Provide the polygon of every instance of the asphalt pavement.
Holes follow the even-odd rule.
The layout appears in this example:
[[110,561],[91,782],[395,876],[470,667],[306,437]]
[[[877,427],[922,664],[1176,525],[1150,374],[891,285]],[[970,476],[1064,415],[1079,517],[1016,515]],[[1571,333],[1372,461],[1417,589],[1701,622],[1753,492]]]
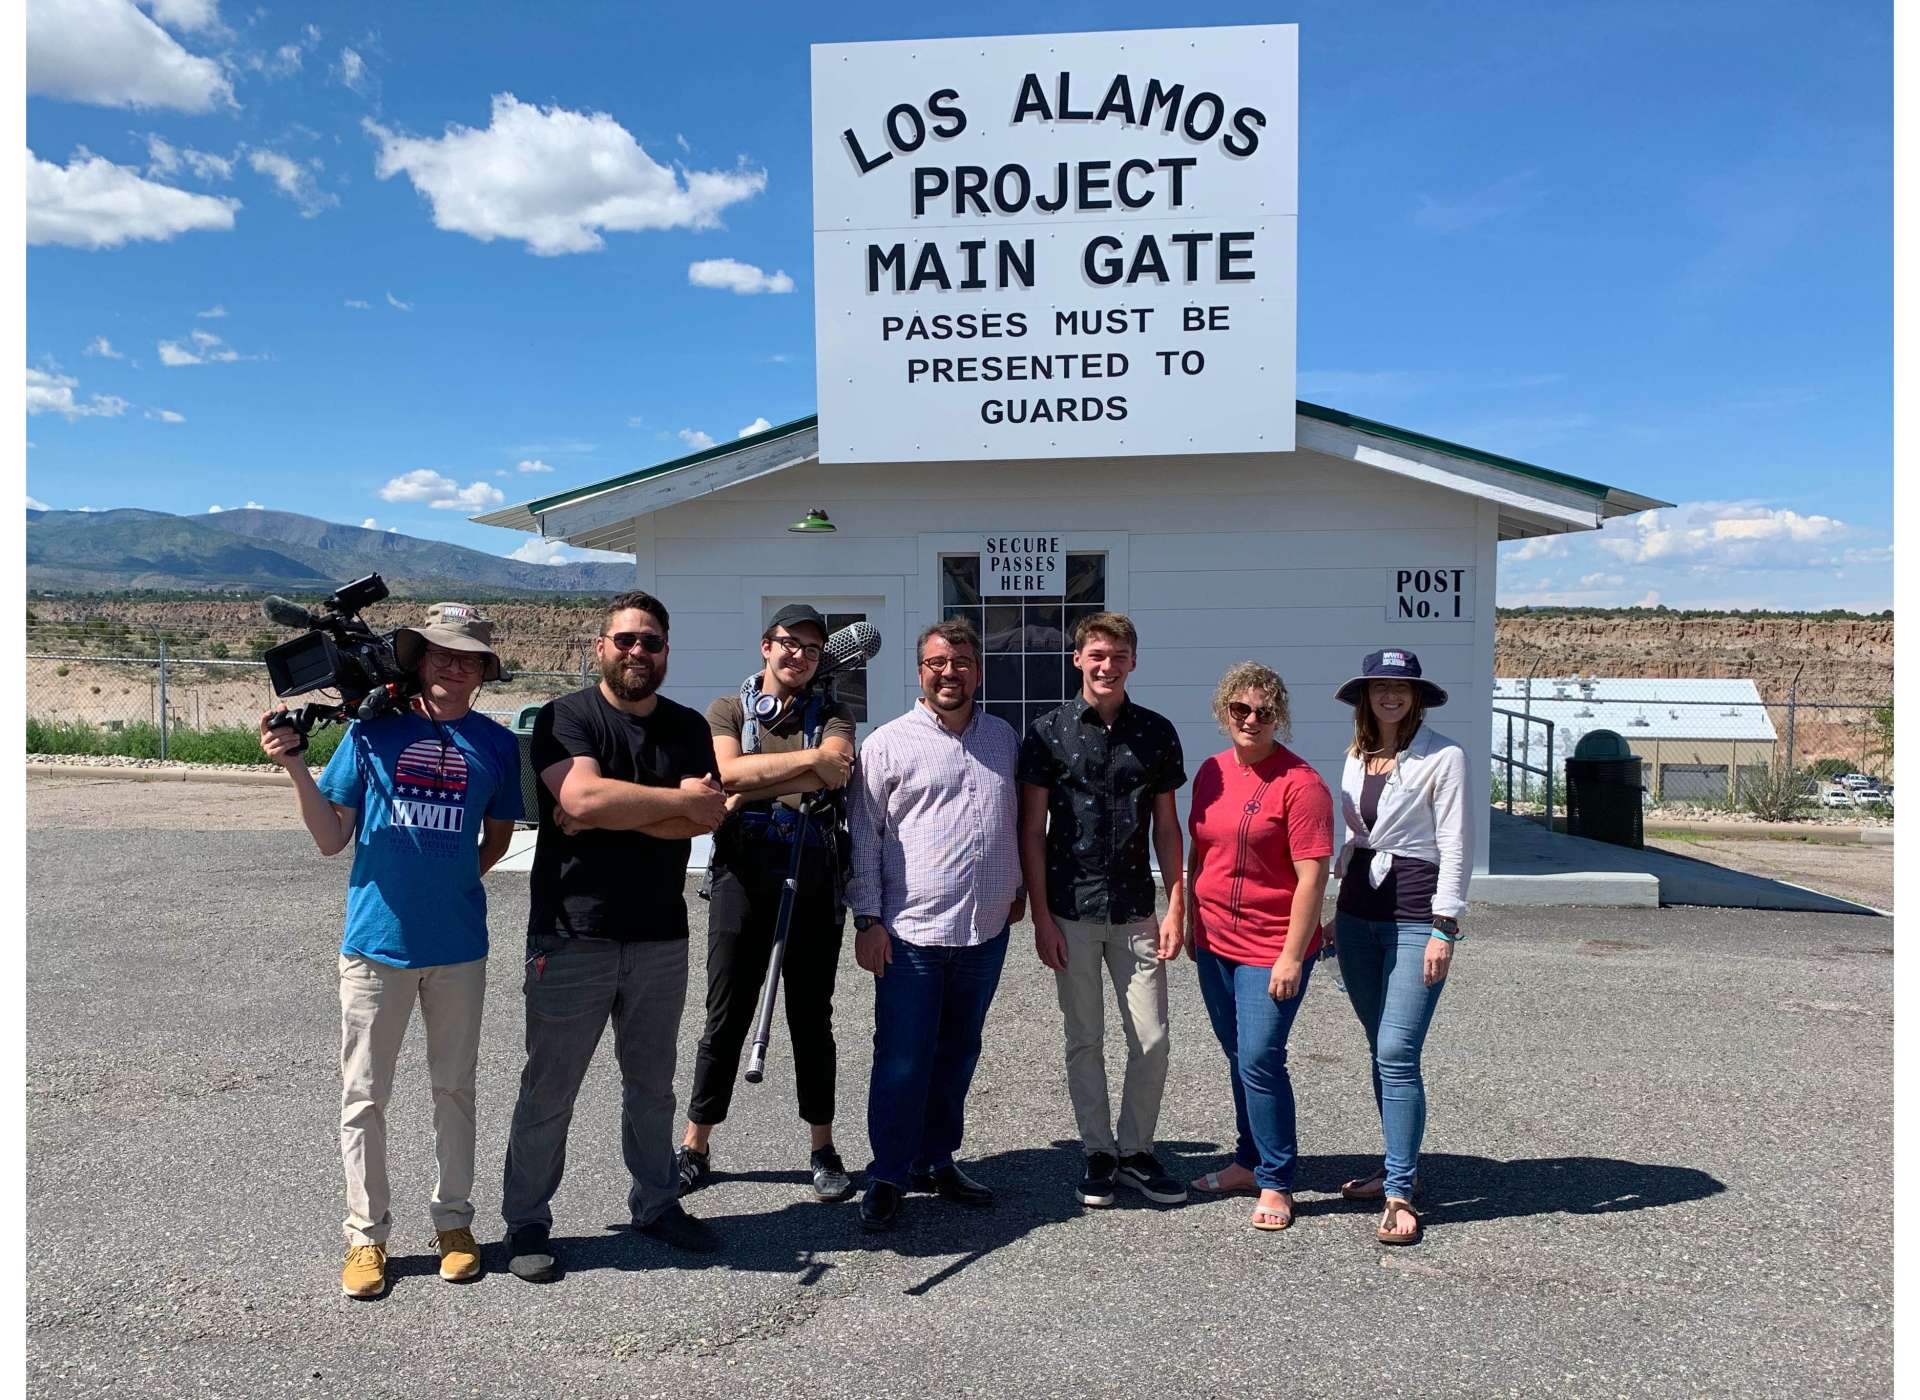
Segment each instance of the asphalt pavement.
[[[1892,1389],[1892,920],[1851,916],[1706,910],[1474,909],[1428,1044],[1427,1239],[1411,1250],[1374,1242],[1375,1213],[1341,1203],[1333,1188],[1374,1164],[1379,1137],[1357,1022],[1321,964],[1292,1040],[1303,1155],[1297,1225],[1278,1235],[1250,1230],[1247,1199],[1082,1209],[1053,985],[1018,927],[971,1101],[966,1158],[999,1201],[982,1212],[914,1196],[895,1236],[862,1237],[854,1205],[812,1202],[784,1045],[715,1137],[717,1180],[687,1201],[726,1241],[721,1256],[689,1261],[625,1230],[616,1076],[605,1044],[579,1102],[555,1232],[569,1272],[544,1288],[511,1278],[498,1246],[500,1165],[519,1068],[524,877],[490,878],[495,939],[481,1061],[479,1227],[491,1273],[469,1286],[437,1279],[425,1203],[431,1185],[430,1110],[419,1026],[411,1029],[390,1114],[396,1222],[394,1287],[371,1304],[340,1295],[336,952],[348,865],[319,858],[300,833],[47,830],[28,833],[28,1389],[35,1396],[1091,1396],[1884,1395]],[[1183,1178],[1224,1164],[1233,1129],[1225,1068],[1186,961],[1173,968],[1174,1052],[1161,1129],[1163,1159]],[[841,1144],[851,1167],[862,1164],[872,991],[847,949],[840,978]],[[688,1008],[677,1079],[683,1106],[700,1016]],[[693,997],[701,995],[704,905],[694,899]],[[1116,1091],[1121,1042],[1109,1026]]]

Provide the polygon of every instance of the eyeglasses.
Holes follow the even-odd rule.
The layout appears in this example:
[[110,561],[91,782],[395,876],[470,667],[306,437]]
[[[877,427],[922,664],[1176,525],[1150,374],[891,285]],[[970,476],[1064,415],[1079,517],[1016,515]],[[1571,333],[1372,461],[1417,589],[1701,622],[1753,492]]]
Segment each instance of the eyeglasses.
[[485,667],[485,657],[477,653],[458,652],[430,647],[426,649],[425,657],[445,668],[453,669],[483,671]]
[[650,633],[621,632],[613,634],[602,634],[619,652],[626,652],[638,645],[641,650],[650,655],[657,655],[665,650],[667,643],[666,637],[658,633]]
[[957,674],[971,672],[978,669],[978,663],[974,658],[959,656],[923,658],[920,662],[921,667],[936,673],[942,673],[951,670]]
[[1254,708],[1242,702],[1234,701],[1227,706],[1228,715],[1237,723],[1243,723],[1251,716],[1261,725],[1273,723],[1278,716],[1275,707],[1264,705]]
[[823,647],[818,644],[808,644],[788,635],[774,634],[767,639],[778,644],[789,656],[801,656],[810,661],[818,661],[823,653]]

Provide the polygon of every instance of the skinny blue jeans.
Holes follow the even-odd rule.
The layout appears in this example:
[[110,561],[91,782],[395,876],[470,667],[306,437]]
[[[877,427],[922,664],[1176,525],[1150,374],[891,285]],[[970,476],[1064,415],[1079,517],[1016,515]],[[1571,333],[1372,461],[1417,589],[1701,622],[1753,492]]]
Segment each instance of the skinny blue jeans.
[[1337,958],[1349,998],[1366,1033],[1372,1060],[1372,1087],[1381,1118],[1385,1149],[1386,1195],[1410,1200],[1426,1118],[1426,1097],[1421,1072],[1422,1048],[1445,980],[1430,987],[1424,984],[1425,949],[1433,933],[1430,922],[1368,921],[1344,912],[1336,917]]
[[1199,948],[1195,953],[1200,987],[1209,1018],[1229,1064],[1237,1127],[1234,1162],[1252,1171],[1259,1188],[1291,1193],[1298,1156],[1296,1102],[1287,1065],[1287,1039],[1305,994],[1315,959],[1303,964],[1300,988],[1290,1000],[1277,1003],[1268,993],[1271,967],[1236,963]]

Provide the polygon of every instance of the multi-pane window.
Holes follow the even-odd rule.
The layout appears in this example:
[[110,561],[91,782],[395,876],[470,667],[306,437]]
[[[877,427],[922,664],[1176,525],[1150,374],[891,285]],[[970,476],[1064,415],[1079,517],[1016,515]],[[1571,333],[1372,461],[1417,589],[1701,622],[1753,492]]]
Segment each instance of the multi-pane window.
[[1105,609],[1106,556],[1102,552],[1068,553],[1064,594],[982,598],[980,560],[977,554],[952,555],[941,558],[943,615],[968,619],[983,637],[984,671],[977,699],[1020,732],[1042,713],[1080,691],[1080,677],[1070,663],[1072,630],[1081,618]]

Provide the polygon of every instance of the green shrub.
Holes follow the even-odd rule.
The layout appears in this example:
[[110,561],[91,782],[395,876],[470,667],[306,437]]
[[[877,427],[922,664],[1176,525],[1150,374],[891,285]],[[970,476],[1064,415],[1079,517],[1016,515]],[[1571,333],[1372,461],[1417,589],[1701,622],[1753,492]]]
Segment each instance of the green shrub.
[[[132,724],[119,731],[110,731],[84,722],[31,719],[27,720],[27,751],[33,753],[119,756],[155,759],[160,758],[160,734],[157,726],[146,722]],[[189,764],[225,763],[269,766],[272,762],[260,751],[257,730],[241,726],[224,726],[201,730],[176,725],[168,731],[167,760]],[[344,727],[330,727],[310,735],[308,761],[311,766],[325,766],[345,732]]]

